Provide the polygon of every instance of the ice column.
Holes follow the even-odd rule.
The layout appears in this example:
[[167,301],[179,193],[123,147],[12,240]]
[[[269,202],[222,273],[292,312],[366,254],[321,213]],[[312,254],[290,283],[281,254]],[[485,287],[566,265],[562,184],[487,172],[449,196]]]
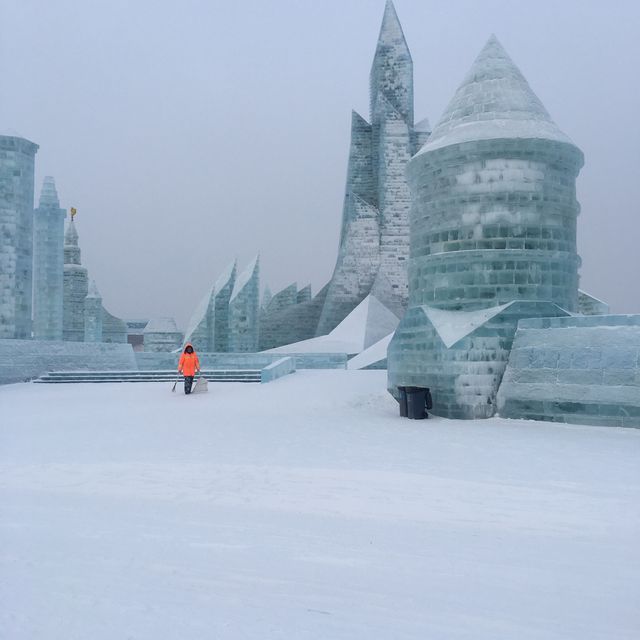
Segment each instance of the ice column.
[[38,145],[20,137],[10,136],[0,136],[0,338],[19,339],[31,338],[33,247],[34,164]]
[[65,210],[60,208],[54,178],[47,175],[44,179],[38,207],[34,213],[34,267],[33,324],[34,338],[45,340],[62,340],[63,332],[64,231]]

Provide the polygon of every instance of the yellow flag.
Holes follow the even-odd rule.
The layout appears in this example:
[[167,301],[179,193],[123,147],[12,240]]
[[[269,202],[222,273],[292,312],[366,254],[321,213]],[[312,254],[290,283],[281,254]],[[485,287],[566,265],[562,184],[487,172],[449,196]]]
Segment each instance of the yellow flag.
[[77,212],[76,208],[72,207],[70,209],[71,219],[73,220]]

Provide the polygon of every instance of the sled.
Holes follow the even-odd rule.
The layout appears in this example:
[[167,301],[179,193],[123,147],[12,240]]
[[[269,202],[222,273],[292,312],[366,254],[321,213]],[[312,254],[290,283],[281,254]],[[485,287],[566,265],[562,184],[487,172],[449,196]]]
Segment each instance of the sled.
[[197,393],[206,393],[208,390],[208,380],[204,376],[200,375],[196,380],[193,387],[191,392],[192,394]]

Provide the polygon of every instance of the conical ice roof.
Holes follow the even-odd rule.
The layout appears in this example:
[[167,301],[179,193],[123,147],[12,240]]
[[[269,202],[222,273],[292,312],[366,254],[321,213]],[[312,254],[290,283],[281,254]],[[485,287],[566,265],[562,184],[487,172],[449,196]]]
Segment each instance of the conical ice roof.
[[493,34],[472,66],[428,140],[418,154],[451,145],[475,140],[523,138],[552,140],[572,144],[571,140],[556,125],[517,67]]
[[39,206],[44,207],[48,206],[58,208],[59,206],[59,201],[56,189],[54,177],[49,176],[44,176],[43,184],[39,200]]

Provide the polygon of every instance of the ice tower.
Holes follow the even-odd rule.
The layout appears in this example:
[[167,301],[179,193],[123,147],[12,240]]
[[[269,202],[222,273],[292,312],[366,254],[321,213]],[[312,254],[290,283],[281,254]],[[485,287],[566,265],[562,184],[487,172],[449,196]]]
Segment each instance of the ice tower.
[[38,207],[34,213],[33,310],[33,326],[34,338],[45,340],[62,340],[63,332],[63,284],[64,262],[64,226],[65,210],[60,208],[54,179],[48,175],[44,180]]
[[370,123],[356,112],[352,112],[351,139],[338,259],[328,289],[316,333],[322,335],[329,333],[371,292],[398,315],[403,313],[408,300],[407,266],[409,254],[409,223],[410,195],[405,176],[407,162],[428,136],[428,124],[424,121],[414,128],[413,97],[413,69],[411,56],[393,4],[387,0],[370,76]]
[[389,388],[395,393],[399,384],[432,387],[436,415],[468,418],[492,416],[495,411],[495,398],[509,354],[518,318],[565,315],[577,310],[579,257],[576,248],[576,221],[579,210],[575,182],[584,159],[580,150],[561,132],[495,37],[490,37],[426,143],[408,165],[408,175],[412,198],[411,219],[411,253],[409,267],[409,308],[390,345],[388,354]]
[[33,245],[34,165],[38,145],[20,137],[1,135],[0,140],[0,338],[19,339],[31,338]]
[[72,217],[67,226],[64,238],[64,265],[63,288],[63,340],[84,342],[85,328],[85,320],[84,301],[88,292],[88,278],[87,269],[81,265],[81,252],[78,242],[78,234]]

